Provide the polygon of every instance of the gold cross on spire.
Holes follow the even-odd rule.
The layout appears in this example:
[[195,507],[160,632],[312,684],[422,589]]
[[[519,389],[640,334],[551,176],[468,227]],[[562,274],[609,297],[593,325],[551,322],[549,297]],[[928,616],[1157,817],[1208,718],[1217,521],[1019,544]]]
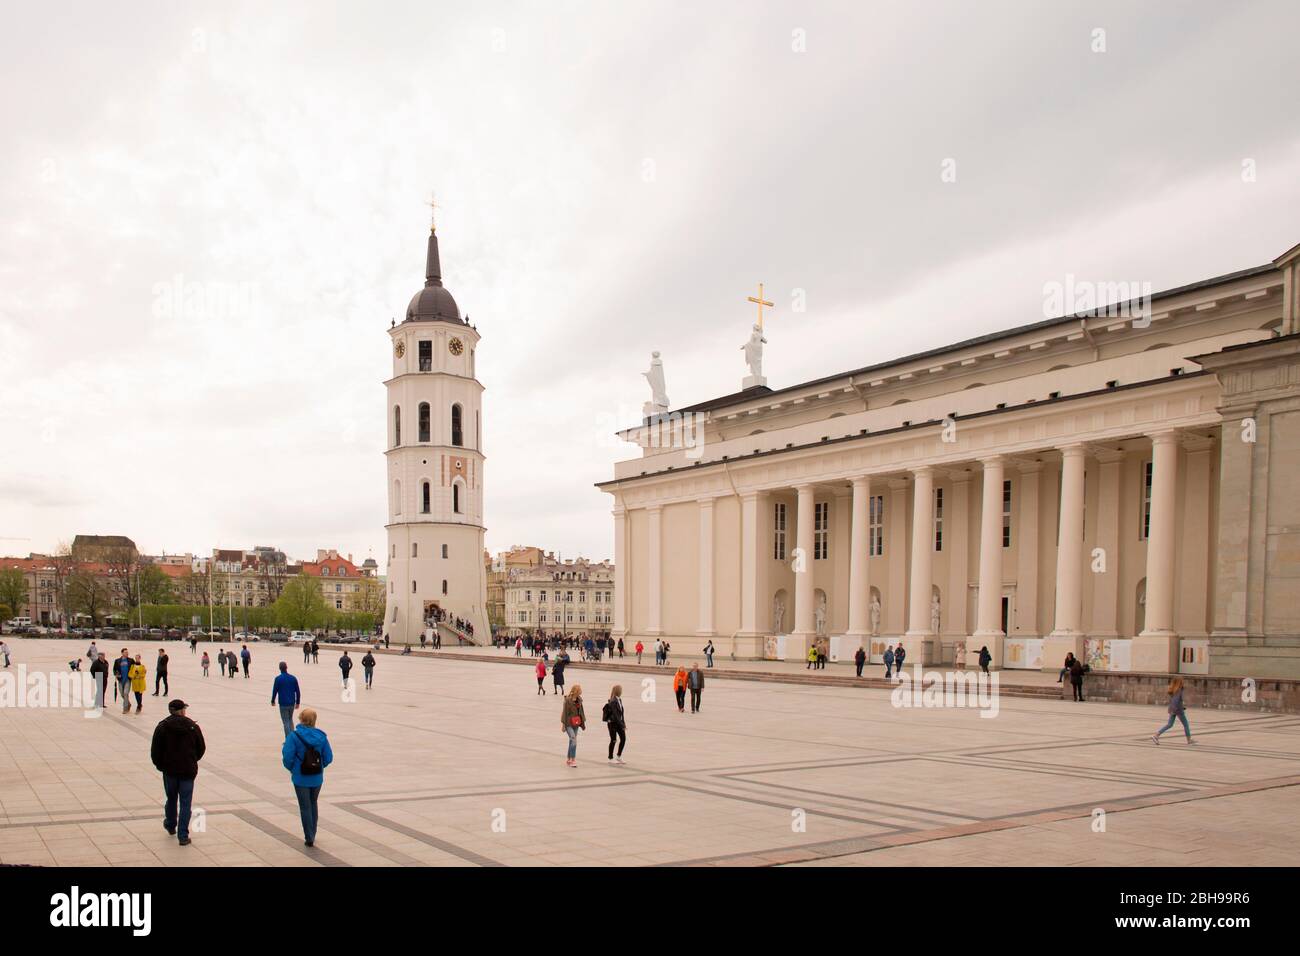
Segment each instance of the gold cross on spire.
[[427,204],[431,209],[431,233],[436,231],[436,222],[435,217],[437,205],[435,199],[435,194],[431,192],[431,197]]
[[758,297],[751,296],[747,297],[747,301],[756,304],[758,308],[758,326],[761,332],[763,328],[763,307],[774,308],[774,303],[763,298],[763,285],[760,281],[758,288]]

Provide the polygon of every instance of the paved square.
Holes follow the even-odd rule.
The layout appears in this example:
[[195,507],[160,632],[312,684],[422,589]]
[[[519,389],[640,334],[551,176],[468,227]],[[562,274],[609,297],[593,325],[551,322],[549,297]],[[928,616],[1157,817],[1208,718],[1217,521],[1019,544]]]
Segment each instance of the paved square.
[[[668,675],[631,664],[616,672],[570,667],[569,684],[582,683],[590,730],[580,738],[578,769],[566,768],[558,697],[538,697],[531,666],[420,656],[379,655],[374,690],[357,689],[355,702],[342,700],[337,650],[322,650],[319,665],[303,665],[299,648],[253,644],[253,679],[223,679],[214,665],[206,681],[187,645],[170,643],[171,695],[185,697],[208,742],[194,795],[206,825],[184,849],[161,828],[162,782],[149,761],[149,740],[167,700],[146,695],[143,715],[124,717],[112,707],[98,720],[71,710],[0,708],[0,863],[60,865],[635,865],[658,864],[961,865],[1293,865],[1300,861],[1295,807],[1300,796],[1300,717],[1190,709],[1198,746],[1188,748],[1172,730],[1158,749],[1147,738],[1165,719],[1160,708],[1004,697],[993,720],[972,709],[896,709],[886,691],[708,678],[701,715],[677,713]],[[281,725],[269,697],[278,660],[288,660],[336,753],[321,795],[321,829],[315,849],[303,846],[292,787],[280,763]],[[81,641],[10,640],[14,665],[56,672],[87,648]],[[626,766],[609,766],[600,708],[614,682],[623,684],[629,722]],[[159,645],[127,643],[151,668]],[[1105,833],[1093,832],[1093,808],[1106,809]],[[654,701],[642,700],[645,678],[653,680]]]

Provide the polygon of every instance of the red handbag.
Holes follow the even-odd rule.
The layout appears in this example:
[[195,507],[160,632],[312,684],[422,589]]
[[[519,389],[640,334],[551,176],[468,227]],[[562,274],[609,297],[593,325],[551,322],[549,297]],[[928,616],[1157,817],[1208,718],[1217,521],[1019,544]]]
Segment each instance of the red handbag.
[[570,724],[573,726],[581,726],[581,717],[576,714],[570,717]]

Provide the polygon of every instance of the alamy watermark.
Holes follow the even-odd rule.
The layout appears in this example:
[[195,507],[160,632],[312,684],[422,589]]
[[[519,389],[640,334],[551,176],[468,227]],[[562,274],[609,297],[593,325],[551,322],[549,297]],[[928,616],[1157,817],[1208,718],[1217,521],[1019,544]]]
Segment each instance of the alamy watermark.
[[1094,281],[1077,279],[1073,274],[1066,274],[1064,281],[1051,280],[1043,284],[1043,310],[1047,319],[1070,315],[1093,314],[1098,316],[1131,319],[1134,328],[1147,328],[1151,323],[1152,283],[1143,281]]
[[979,708],[981,718],[997,717],[999,710],[999,676],[996,671],[988,674],[978,671],[923,671],[921,664],[913,664],[911,673],[904,671],[897,676],[897,684],[891,694],[891,704],[897,708]]

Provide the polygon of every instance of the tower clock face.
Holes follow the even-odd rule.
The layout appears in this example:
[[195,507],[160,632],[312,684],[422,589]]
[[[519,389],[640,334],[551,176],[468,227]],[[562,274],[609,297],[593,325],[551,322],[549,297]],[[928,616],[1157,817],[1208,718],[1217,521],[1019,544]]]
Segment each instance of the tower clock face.
[[395,353],[398,358],[401,358],[404,354],[406,349],[404,341],[398,341],[395,346]]
[[454,337],[449,342],[448,347],[451,354],[458,356],[462,354],[464,348],[463,343],[460,339]]

